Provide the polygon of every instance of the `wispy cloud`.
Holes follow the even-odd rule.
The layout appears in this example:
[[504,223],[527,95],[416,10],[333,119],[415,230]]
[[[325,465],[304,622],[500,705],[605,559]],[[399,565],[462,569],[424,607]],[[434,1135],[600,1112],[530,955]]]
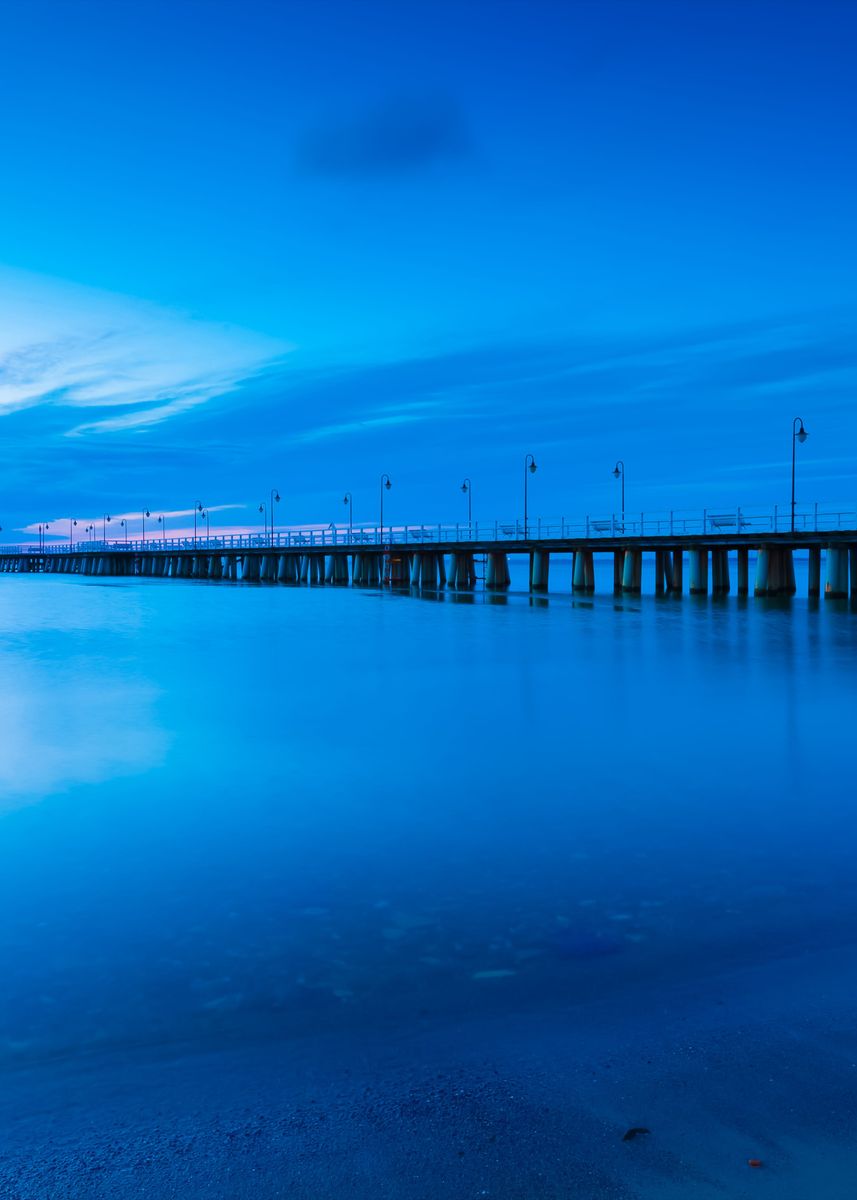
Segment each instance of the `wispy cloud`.
[[318,175],[356,178],[408,173],[424,168],[438,161],[464,157],[471,151],[471,140],[464,116],[458,105],[447,97],[425,96],[395,97],[361,115],[314,130],[305,137],[298,150],[298,162],[304,170]]
[[0,416],[43,405],[78,410],[93,410],[89,420],[74,420],[66,432],[73,435],[141,430],[183,413],[229,391],[281,359],[289,348],[285,343],[237,327],[201,321],[179,311],[164,309],[136,299],[0,268]]

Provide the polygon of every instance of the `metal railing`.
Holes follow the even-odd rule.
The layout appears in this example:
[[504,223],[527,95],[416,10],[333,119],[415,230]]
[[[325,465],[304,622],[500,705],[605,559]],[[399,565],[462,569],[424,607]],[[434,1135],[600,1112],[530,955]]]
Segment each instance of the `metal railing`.
[[[173,538],[163,537],[76,542],[72,552],[186,552],[194,550],[278,549],[299,551],[303,548],[345,547],[358,550],[366,546],[418,546],[435,544],[500,543],[576,540],[605,540],[669,536],[743,536],[750,542],[766,534],[788,533],[791,529],[790,505],[776,505],[772,508],[718,508],[698,510],[676,510],[591,516],[571,520],[563,518],[529,520],[525,534],[522,520],[486,522],[380,526],[372,524],[315,526],[290,529],[274,534],[236,534]],[[815,504],[795,509],[795,533],[857,531],[857,507]],[[55,553],[71,553],[68,543],[59,541],[42,544],[0,546],[0,555]]]

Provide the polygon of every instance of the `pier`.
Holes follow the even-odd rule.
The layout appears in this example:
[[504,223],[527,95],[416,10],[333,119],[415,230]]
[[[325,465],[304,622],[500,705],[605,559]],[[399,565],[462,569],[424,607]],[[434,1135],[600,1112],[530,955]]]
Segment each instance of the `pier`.
[[816,507],[785,522],[779,510],[656,514],[556,523],[541,522],[421,526],[306,527],[275,534],[46,544],[0,547],[0,572],[120,577],[148,577],[280,585],[379,587],[472,590],[481,581],[488,591],[505,591],[511,586],[510,558],[524,556],[533,593],[547,592],[554,559],[572,559],[566,585],[571,593],[594,593],[596,555],[610,556],[614,592],[640,594],[645,556],[654,567],[655,594],[725,595],[788,596],[796,593],[794,553],[805,551],[808,557],[808,595],[840,599],[857,594],[857,512]]

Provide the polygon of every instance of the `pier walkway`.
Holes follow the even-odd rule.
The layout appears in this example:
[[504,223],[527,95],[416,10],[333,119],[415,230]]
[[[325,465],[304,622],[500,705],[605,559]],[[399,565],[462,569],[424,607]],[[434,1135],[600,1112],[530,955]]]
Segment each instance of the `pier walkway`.
[[816,505],[795,510],[793,530],[789,507],[766,510],[705,510],[695,513],[616,514],[574,522],[532,520],[525,530],[521,522],[390,526],[308,526],[275,533],[70,543],[0,546],[0,572],[55,573],[106,576],[142,576],[250,583],[376,586],[473,589],[480,578],[491,591],[510,587],[509,556],[526,555],[530,590],[547,592],[552,558],[571,556],[570,590],[585,593],[595,591],[594,555],[612,555],[614,592],[641,592],[643,555],[653,556],[655,593],[724,594],[732,589],[731,567],[735,567],[737,594],[750,592],[750,553],[754,554],[752,590],[758,596],[795,594],[794,551],[808,553],[808,595],[821,595],[834,599],[857,593],[857,510]]

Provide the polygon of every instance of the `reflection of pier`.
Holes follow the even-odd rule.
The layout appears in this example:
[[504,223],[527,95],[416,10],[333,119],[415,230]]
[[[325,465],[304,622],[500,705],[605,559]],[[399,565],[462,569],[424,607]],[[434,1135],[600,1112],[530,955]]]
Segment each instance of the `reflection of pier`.
[[[510,587],[509,559],[512,555],[526,556],[530,591],[547,592],[552,558],[572,556],[568,586],[577,594],[595,591],[595,555],[611,555],[615,593],[640,593],[645,555],[654,567],[654,591],[658,594],[725,594],[731,590],[733,564],[737,594],[746,596],[750,589],[750,553],[755,553],[753,589],[756,596],[790,595],[795,593],[794,551],[808,553],[808,595],[820,596],[824,566],[824,595],[834,599],[857,593],[857,513],[825,511],[815,507],[809,512],[797,512],[785,531],[777,512],[761,514],[745,512],[659,515],[553,524],[533,522],[525,530],[518,524],[293,529],[267,538],[255,535],[55,545],[0,547],[0,569],[4,572],[149,577],[254,583],[473,589],[481,577],[488,590],[501,591]],[[484,573],[477,577],[477,560],[484,563]]]

